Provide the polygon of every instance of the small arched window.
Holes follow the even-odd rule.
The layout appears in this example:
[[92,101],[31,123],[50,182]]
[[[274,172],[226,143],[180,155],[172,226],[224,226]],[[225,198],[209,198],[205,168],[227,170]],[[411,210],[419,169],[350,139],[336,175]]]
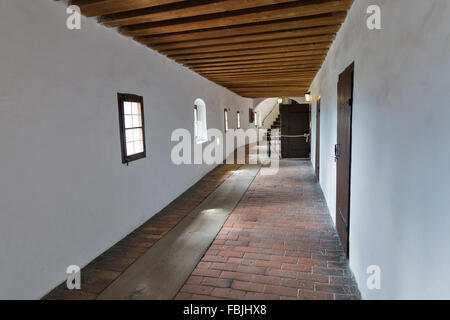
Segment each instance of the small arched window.
[[241,112],[237,111],[237,129],[240,129],[241,128],[241,124],[240,113]]
[[229,128],[228,121],[228,110],[226,109],[224,109],[224,126],[225,132],[227,132]]
[[207,129],[206,110],[206,106],[205,102],[201,99],[197,99],[194,103],[194,134],[196,143],[200,144],[205,142],[208,140]]

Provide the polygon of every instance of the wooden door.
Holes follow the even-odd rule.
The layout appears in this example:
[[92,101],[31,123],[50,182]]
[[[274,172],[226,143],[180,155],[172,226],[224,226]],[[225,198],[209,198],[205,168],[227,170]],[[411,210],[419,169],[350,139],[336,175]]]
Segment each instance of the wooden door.
[[315,161],[315,170],[316,176],[319,181],[320,177],[320,101],[320,96],[317,100],[316,105],[316,136]]
[[335,153],[337,164],[337,185],[336,226],[341,241],[348,258],[349,256],[349,242],[350,220],[350,193],[351,171],[352,125],[353,91],[354,65],[353,63],[339,76],[338,89],[338,98],[337,141],[335,148]]
[[[300,135],[309,134],[310,113],[308,104],[298,104],[293,101],[292,104],[280,105],[281,132],[282,136],[281,141],[281,152],[283,158],[310,158],[310,139],[305,137],[291,137]],[[290,137],[282,137],[284,136],[292,136]]]

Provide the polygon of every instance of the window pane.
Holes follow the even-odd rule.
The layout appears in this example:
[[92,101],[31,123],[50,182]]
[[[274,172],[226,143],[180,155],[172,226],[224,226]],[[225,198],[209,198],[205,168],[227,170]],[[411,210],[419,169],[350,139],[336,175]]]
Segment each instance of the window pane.
[[131,102],[129,102],[125,101],[124,104],[124,114],[130,114],[132,113],[132,109]]
[[125,120],[124,118],[125,122],[125,128],[129,128],[133,127],[132,118],[132,116],[130,115],[126,115],[124,116]]
[[127,131],[126,129],[126,141],[127,143],[132,142],[135,140],[134,133],[132,129],[128,129]]
[[134,129],[134,134],[133,132],[134,140],[137,141],[141,141],[143,140],[142,133],[142,129]]
[[134,145],[134,144],[135,143],[131,142],[126,144],[127,146],[127,156],[129,156],[135,154]]
[[139,127],[143,126],[141,124],[141,117],[138,115],[133,115],[132,118],[133,118],[132,121],[133,127]]
[[143,152],[143,142],[141,141],[138,141],[134,142],[134,149],[135,153],[139,153]]
[[139,115],[140,113],[140,104],[135,102],[133,102],[132,105],[132,114],[135,115]]

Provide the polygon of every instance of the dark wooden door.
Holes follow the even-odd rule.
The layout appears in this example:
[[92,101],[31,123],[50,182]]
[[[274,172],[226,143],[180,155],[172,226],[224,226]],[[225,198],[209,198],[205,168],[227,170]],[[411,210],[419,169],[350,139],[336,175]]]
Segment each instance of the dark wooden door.
[[315,170],[316,176],[319,181],[320,177],[320,101],[320,96],[317,100],[316,105],[316,136],[315,161]]
[[[293,101],[292,104],[280,105],[281,125],[281,132],[282,136],[295,136],[309,134],[310,113],[308,104],[298,104]],[[303,137],[281,137],[281,152],[283,158],[310,158],[310,139]]]
[[344,249],[349,257],[349,242],[350,220],[350,193],[351,171],[352,125],[353,90],[354,68],[354,64],[352,64],[339,76],[338,89],[338,98],[337,141],[335,148],[335,153],[337,164],[337,198],[336,213],[336,227]]

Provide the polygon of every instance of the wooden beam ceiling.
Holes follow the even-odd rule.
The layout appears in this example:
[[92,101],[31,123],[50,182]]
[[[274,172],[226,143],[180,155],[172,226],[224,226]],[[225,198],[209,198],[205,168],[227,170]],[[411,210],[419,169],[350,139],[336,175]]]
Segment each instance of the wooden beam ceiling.
[[351,5],[354,0],[72,0],[71,4],[78,5],[85,16],[98,18],[99,23],[109,27],[118,27],[119,32],[163,54],[209,79],[245,97],[277,97],[302,96],[308,89],[312,80],[319,69]]

